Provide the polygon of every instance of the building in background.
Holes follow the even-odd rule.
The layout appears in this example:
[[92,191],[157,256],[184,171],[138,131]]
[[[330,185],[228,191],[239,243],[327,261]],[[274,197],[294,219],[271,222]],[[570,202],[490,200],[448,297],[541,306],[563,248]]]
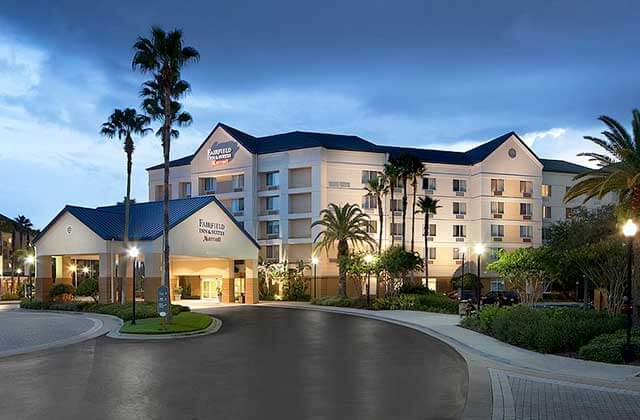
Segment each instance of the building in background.
[[[364,187],[369,178],[377,175],[392,156],[407,152],[419,156],[427,172],[417,185],[417,197],[428,195],[438,199],[441,206],[436,215],[431,217],[428,231],[430,278],[423,280],[432,290],[449,291],[452,276],[460,273],[464,251],[481,242],[489,249],[483,258],[484,264],[494,258],[497,250],[542,245],[543,228],[552,222],[565,219],[580,202],[563,203],[564,192],[573,182],[573,177],[587,168],[569,162],[540,158],[512,131],[465,152],[459,152],[378,145],[356,136],[295,131],[263,137],[255,137],[219,122],[194,154],[170,162],[170,192],[171,199],[214,194],[246,230],[259,241],[261,258],[267,261],[311,261],[313,241],[319,231],[310,225],[329,204],[357,203],[371,216],[371,236],[378,240],[378,228],[383,230],[383,247],[391,245],[393,233],[400,239],[402,188],[396,188],[395,197],[388,195],[384,203],[384,225],[378,226],[376,202],[368,198]],[[331,255],[318,254],[319,294],[335,295],[337,287],[337,263],[334,251]],[[163,165],[148,168],[149,200],[161,200],[163,192]],[[423,255],[423,215],[416,215],[415,250]],[[492,288],[502,287],[493,274],[482,269],[483,280]],[[409,242],[412,192],[410,185],[406,236]],[[475,256],[467,251],[468,269],[475,271]],[[391,211],[396,211],[395,226],[391,225]],[[586,204],[594,208],[602,203],[594,201]]]

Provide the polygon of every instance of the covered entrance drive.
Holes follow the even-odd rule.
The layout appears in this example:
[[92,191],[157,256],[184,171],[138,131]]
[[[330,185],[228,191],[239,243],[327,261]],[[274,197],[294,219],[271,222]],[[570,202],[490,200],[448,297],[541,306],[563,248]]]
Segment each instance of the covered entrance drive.
[[[125,301],[133,298],[134,265],[136,269],[136,295],[148,301],[155,301],[157,288],[161,285],[162,271],[162,202],[132,203],[129,249],[136,247],[138,257],[134,259],[123,245],[124,206],[120,205],[94,208],[66,206],[34,241],[36,252],[36,298],[47,302],[49,289],[57,282],[71,283],[80,268],[71,263],[77,256],[91,256],[99,285],[99,298],[102,303],[114,302],[119,293],[117,280],[126,264],[127,277],[124,282]],[[171,251],[169,288],[172,300],[179,298],[211,299],[226,303],[258,303],[257,261],[259,245],[235,220],[214,196],[185,199],[171,200],[169,205],[170,221],[169,242]]]

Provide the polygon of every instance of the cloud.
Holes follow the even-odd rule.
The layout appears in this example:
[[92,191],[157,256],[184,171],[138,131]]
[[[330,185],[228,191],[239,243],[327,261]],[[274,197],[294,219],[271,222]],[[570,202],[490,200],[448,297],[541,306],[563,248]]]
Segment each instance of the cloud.
[[41,77],[42,67],[47,58],[47,54],[41,50],[24,44],[18,43],[0,35],[0,97],[17,97],[29,94],[41,83]]
[[545,131],[539,131],[526,133],[523,135],[523,139],[528,146],[532,147],[536,141],[548,139],[557,139],[563,136],[567,133],[567,128],[553,128]]

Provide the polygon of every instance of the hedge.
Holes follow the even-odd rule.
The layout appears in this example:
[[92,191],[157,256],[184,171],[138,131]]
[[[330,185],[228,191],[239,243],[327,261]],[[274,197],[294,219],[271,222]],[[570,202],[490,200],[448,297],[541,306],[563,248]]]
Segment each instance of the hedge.
[[366,299],[357,299],[345,297],[331,296],[326,296],[324,297],[316,298],[311,300],[311,304],[322,306],[346,307],[359,308],[366,308]]
[[477,317],[464,319],[462,325],[479,331],[511,344],[545,353],[575,352],[599,335],[612,333],[624,327],[626,322],[622,316],[611,316],[607,314],[579,308],[551,308],[537,309],[522,305],[518,305],[511,307],[503,307],[485,306]]
[[[581,347],[578,352],[578,357],[588,360],[611,363],[623,363],[622,354],[622,349],[626,341],[626,331],[621,330],[611,334],[604,334],[597,337],[592,340],[587,344]],[[631,342],[636,359],[640,358],[640,329],[634,329],[631,338]]]
[[[409,310],[456,314],[458,311],[458,303],[444,295],[440,295],[433,293],[425,293],[423,294],[402,294],[397,297],[371,299],[371,309],[378,310]],[[316,305],[327,306],[361,308],[366,308],[366,299],[362,298],[352,298],[332,296],[312,299],[311,303]]]
[[[103,314],[116,316],[128,322],[132,317],[132,304],[128,303],[123,305],[117,304],[102,304],[90,302],[75,301],[46,303],[35,301],[23,300],[20,305],[21,308],[39,310],[54,310],[78,312],[86,312]],[[156,304],[149,302],[136,302],[136,318],[141,319],[158,317],[159,315],[156,310]],[[177,315],[178,313],[191,311],[189,307],[180,305],[172,305],[172,314]]]

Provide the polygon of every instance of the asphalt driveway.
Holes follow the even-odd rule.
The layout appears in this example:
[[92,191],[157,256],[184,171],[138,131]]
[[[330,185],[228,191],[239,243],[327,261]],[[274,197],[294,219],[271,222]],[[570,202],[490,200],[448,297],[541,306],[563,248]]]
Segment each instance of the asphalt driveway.
[[224,322],[220,333],[210,336],[163,342],[120,341],[103,337],[66,347],[31,354],[0,359],[0,417],[16,419],[223,419],[444,419],[461,417],[467,393],[467,369],[464,360],[449,347],[430,337],[413,330],[378,321],[322,312],[274,308],[235,307],[209,310]]

